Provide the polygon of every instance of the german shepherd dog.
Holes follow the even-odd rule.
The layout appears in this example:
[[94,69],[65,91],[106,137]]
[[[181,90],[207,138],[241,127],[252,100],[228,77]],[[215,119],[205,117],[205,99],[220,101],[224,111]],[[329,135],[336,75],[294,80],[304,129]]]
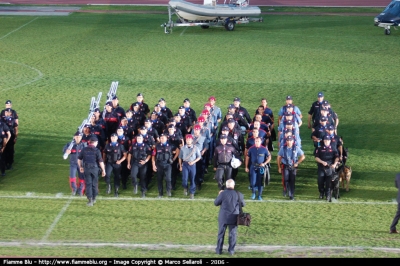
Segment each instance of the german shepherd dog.
[[346,182],[346,191],[349,191],[349,185],[351,177],[352,171],[351,167],[346,165],[340,169],[339,174],[339,180],[342,185],[343,189],[345,186],[345,180]]

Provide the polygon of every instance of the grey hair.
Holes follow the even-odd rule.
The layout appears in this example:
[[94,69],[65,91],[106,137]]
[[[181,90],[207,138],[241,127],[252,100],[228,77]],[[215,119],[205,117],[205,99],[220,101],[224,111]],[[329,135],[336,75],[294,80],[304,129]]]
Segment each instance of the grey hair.
[[228,188],[232,188],[233,189],[235,185],[235,181],[232,179],[228,179],[226,182],[226,187]]

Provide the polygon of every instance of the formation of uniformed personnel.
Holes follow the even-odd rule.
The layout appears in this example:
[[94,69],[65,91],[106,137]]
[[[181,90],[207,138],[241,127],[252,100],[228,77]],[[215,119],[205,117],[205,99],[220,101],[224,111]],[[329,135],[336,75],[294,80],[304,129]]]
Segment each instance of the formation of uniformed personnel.
[[[139,187],[144,197],[151,186],[153,177],[157,176],[158,197],[162,197],[166,188],[167,195],[171,196],[171,191],[175,189],[180,173],[179,168],[182,167],[183,185],[187,192],[194,195],[200,189],[203,182],[208,176],[208,164],[213,163],[218,189],[222,188],[224,181],[231,178],[235,179],[240,168],[233,168],[231,164],[233,156],[244,162],[244,159],[258,159],[253,154],[249,153],[251,148],[256,147],[256,138],[261,140],[260,147],[266,148],[267,152],[259,155],[268,158],[274,150],[273,141],[278,140],[279,154],[287,155],[284,151],[293,137],[293,146],[301,152],[300,127],[302,123],[302,116],[299,107],[293,104],[293,100],[290,95],[286,97],[286,104],[280,108],[277,127],[272,109],[268,107],[267,98],[261,98],[261,103],[255,106],[256,111],[253,119],[241,104],[241,98],[235,97],[229,105],[226,114],[222,114],[221,109],[215,105],[217,99],[211,95],[196,116],[196,111],[190,107],[191,103],[189,98],[185,98],[182,105],[174,110],[167,107],[165,99],[161,98],[153,105],[155,110],[150,110],[148,104],[144,102],[143,93],[138,93],[135,101],[125,110],[120,106],[118,97],[114,96],[105,104],[105,111],[101,113],[99,109],[94,110],[94,117],[90,124],[83,129],[81,142],[87,144],[92,136],[98,136],[98,148],[105,153],[104,147],[112,143],[110,135],[117,134],[119,144],[125,147],[125,151],[129,151],[130,158],[121,163],[120,179],[123,188],[132,184],[133,194],[138,194]],[[337,150],[340,158],[343,149],[337,131],[338,118],[321,92],[309,112],[309,126],[313,128],[312,137],[318,148],[318,143],[326,134],[332,138],[331,147]],[[270,168],[269,162],[264,165],[260,162],[259,173],[249,171],[254,162],[250,162],[248,174],[252,193],[251,198],[255,198],[256,191],[262,200],[263,184],[259,180],[262,176],[262,168],[266,169]],[[283,186],[289,198],[294,197],[294,186],[291,181],[297,173],[289,173],[288,177],[283,179]],[[183,156],[187,149],[196,147],[200,155],[193,167]],[[147,153],[152,150],[152,160],[134,157],[133,150],[141,149],[136,146],[144,146]],[[226,157],[222,158],[220,152],[224,148],[229,150]],[[285,156],[280,156],[281,164],[279,168],[283,174],[281,166],[285,160]],[[192,173],[194,173],[194,191],[191,183]],[[171,154],[165,157],[159,157],[167,155],[169,149]],[[110,192],[108,184],[105,191]],[[165,180],[167,187],[162,186]],[[163,133],[166,138],[161,139]],[[178,157],[182,157],[180,164]],[[121,128],[123,133],[118,133]],[[190,136],[188,142],[186,136]],[[298,158],[301,162],[301,154]],[[130,177],[132,181],[128,182]]]
[[92,207],[96,202],[96,197],[98,194],[98,184],[99,166],[101,169],[101,175],[104,177],[106,174],[105,167],[100,150],[96,147],[98,143],[97,137],[92,136],[87,147],[86,146],[78,156],[78,162],[79,168],[81,173],[84,173],[85,182],[86,186],[86,195],[88,199],[87,206]]

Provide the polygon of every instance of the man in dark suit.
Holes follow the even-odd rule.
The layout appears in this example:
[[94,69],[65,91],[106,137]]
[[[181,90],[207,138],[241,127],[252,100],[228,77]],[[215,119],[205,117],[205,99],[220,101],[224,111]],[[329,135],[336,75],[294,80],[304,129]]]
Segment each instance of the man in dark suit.
[[400,218],[400,174],[399,172],[396,176],[395,181],[395,185],[397,189],[398,187],[397,202],[398,202],[396,215],[395,215],[391,225],[390,228],[390,234],[395,234],[399,233],[396,229],[396,225],[397,225]]
[[215,206],[220,206],[220,209],[218,219],[219,228],[218,233],[218,237],[216,251],[217,254],[222,254],[225,232],[228,225],[229,227],[229,243],[228,252],[232,255],[234,255],[237,236],[237,219],[239,212],[239,201],[243,208],[245,205],[243,194],[238,192],[234,190],[235,183],[233,179],[228,179],[226,182],[226,190],[221,190],[218,196],[214,202]]

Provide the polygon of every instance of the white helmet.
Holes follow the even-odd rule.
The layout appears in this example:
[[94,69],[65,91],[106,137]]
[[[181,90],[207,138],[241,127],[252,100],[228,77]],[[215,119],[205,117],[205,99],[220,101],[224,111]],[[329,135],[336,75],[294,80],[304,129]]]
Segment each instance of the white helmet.
[[232,160],[231,161],[231,166],[236,169],[237,168],[241,166],[242,162],[238,159],[233,156]]

